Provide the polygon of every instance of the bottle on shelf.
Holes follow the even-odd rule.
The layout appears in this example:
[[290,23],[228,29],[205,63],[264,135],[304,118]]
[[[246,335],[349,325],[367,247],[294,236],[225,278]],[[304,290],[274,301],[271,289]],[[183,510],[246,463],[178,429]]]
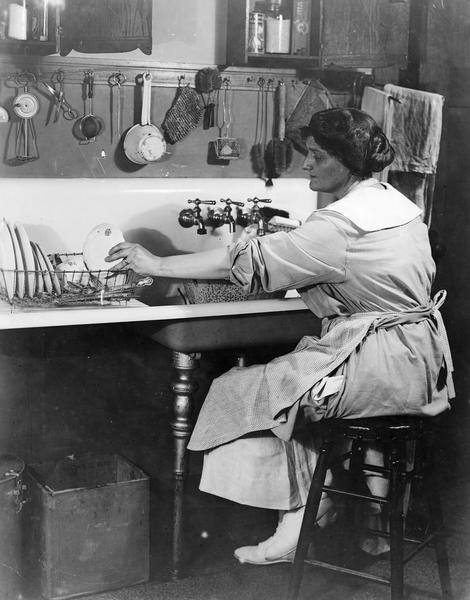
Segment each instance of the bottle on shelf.
[[47,41],[49,36],[48,33],[48,10],[49,0],[36,0],[32,3],[31,12],[31,33],[30,37],[34,40]]
[[291,24],[292,22],[290,13],[287,8],[283,3],[283,0],[272,0],[267,3],[267,8],[265,18],[265,52],[270,53],[287,54],[290,52],[291,32]]
[[293,21],[291,47],[291,53],[295,55],[306,56],[310,54],[310,29],[312,6],[312,0],[293,0],[293,10],[292,17]]
[[253,11],[250,12],[249,17],[248,49],[249,54],[263,54],[265,51],[265,11],[266,7],[264,2],[256,2]]

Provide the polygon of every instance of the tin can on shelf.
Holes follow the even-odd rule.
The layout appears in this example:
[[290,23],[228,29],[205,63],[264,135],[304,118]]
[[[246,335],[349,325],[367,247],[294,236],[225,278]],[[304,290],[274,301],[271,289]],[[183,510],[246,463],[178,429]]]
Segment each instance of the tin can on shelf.
[[260,12],[251,12],[249,16],[249,23],[248,46],[248,52],[254,54],[262,54],[265,52],[264,31],[264,21],[265,15]]

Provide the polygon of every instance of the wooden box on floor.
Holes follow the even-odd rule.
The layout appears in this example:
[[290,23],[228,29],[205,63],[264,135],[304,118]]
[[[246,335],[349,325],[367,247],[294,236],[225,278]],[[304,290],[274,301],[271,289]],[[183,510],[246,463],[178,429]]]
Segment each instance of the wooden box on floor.
[[24,577],[31,592],[50,600],[70,598],[81,595],[115,589],[147,581],[149,576],[149,478],[137,467],[118,454],[104,457],[88,456],[78,458],[70,457],[56,464],[28,467],[25,478],[27,502],[23,507]]

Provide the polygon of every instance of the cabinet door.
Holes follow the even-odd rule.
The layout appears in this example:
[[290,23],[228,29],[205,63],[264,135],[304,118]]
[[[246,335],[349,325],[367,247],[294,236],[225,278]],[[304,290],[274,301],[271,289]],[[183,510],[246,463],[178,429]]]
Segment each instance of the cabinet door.
[[67,0],[61,19],[60,55],[67,55],[72,49],[87,53],[102,53],[125,52],[139,48],[146,54],[152,54],[152,0],[86,0]]
[[323,22],[321,63],[323,67],[339,66],[344,67],[380,67],[394,65],[405,68],[408,43],[409,2],[393,2],[389,0],[328,0],[323,3]]

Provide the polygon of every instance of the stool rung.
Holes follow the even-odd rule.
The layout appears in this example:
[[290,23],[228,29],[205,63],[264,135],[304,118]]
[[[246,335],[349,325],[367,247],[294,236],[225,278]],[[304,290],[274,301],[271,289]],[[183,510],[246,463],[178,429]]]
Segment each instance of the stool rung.
[[[357,533],[367,533],[373,536],[381,537],[386,539],[390,539],[390,533],[388,532],[366,527],[352,527],[351,530]],[[420,539],[407,537],[403,537],[403,542],[416,545],[429,545],[430,541],[436,536],[436,532],[424,539]]]
[[352,575],[364,579],[388,585],[390,585],[390,579],[380,577],[375,575],[360,571],[343,567],[329,563],[312,559],[305,559],[305,563],[310,565],[340,573],[345,574]]
[[346,491],[342,489],[336,488],[329,486],[322,486],[322,491],[330,493],[334,493],[351,497],[355,497],[355,498],[368,501],[372,501],[378,503],[385,504],[390,503],[388,499],[370,494],[370,495],[361,494],[359,493]]
[[437,533],[433,533],[422,541],[414,540],[405,540],[414,543],[418,543],[418,546],[411,551],[403,560],[403,564],[405,564],[412,559],[415,555],[426,547],[430,545],[437,535]]

